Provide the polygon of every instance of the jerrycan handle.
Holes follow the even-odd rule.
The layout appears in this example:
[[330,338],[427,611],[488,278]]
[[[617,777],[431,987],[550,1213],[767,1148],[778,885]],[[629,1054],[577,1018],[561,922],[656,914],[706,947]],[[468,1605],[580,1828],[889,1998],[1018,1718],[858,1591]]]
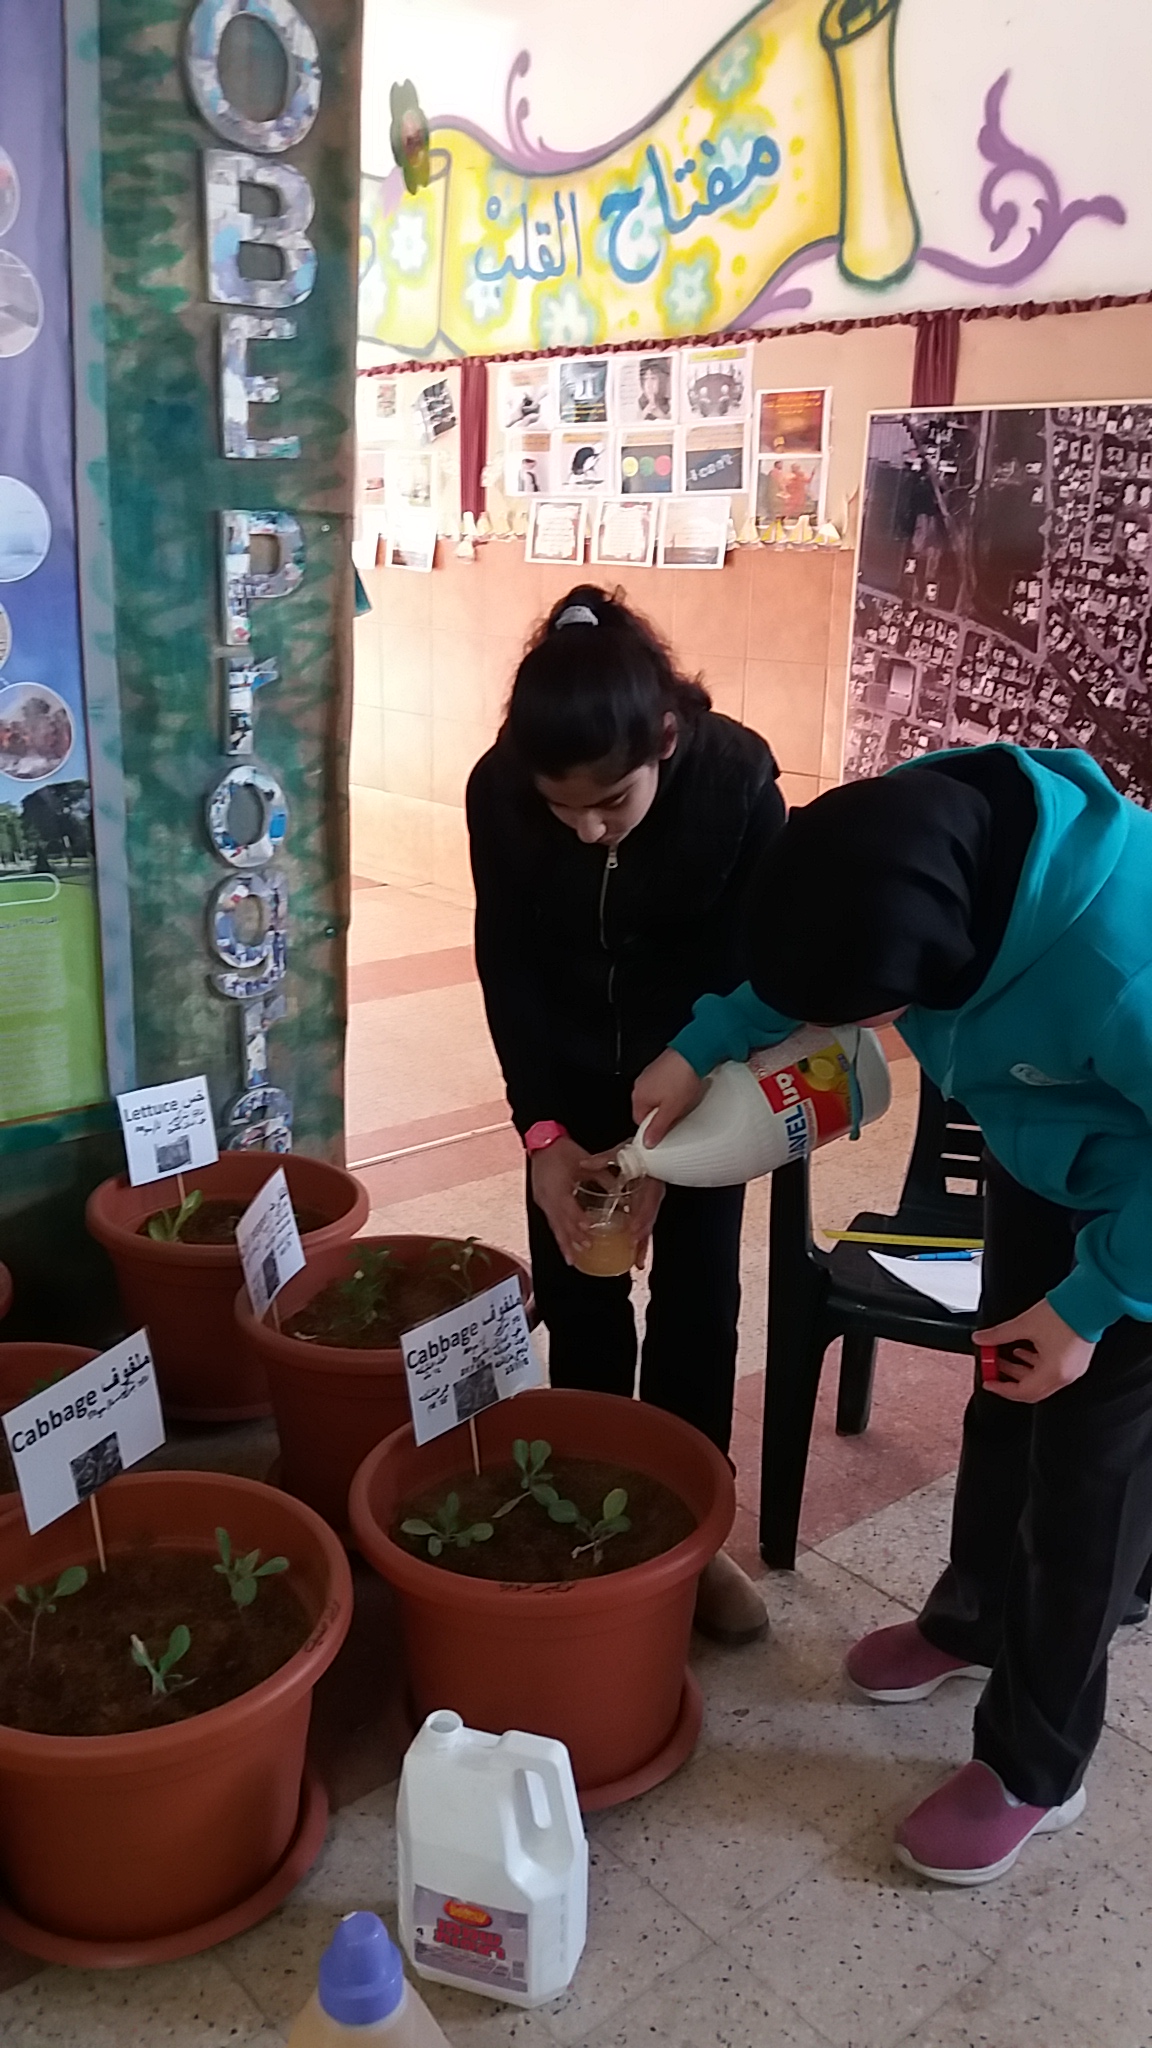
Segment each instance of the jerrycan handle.
[[517,1779],[521,1787],[529,1818],[533,1827],[540,1832],[548,1832],[553,1823],[552,1808],[544,1778],[538,1769],[525,1768],[517,1772]]

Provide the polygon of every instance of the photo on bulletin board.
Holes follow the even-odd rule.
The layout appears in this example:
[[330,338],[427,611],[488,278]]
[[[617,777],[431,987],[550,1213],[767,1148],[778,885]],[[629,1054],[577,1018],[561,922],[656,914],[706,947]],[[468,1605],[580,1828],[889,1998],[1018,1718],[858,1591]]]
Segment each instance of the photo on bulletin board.
[[822,523],[825,485],[825,463],[818,457],[760,461],[756,513],[757,522],[762,525],[778,521],[790,521],[806,518],[815,524]]
[[604,491],[612,486],[612,435],[606,430],[583,429],[560,432],[553,439],[553,470],[556,490],[561,493],[571,491]]
[[594,564],[622,567],[651,567],[654,557],[659,506],[649,498],[627,497],[602,500],[596,508],[592,525],[591,558]]
[[390,511],[402,507],[421,510],[434,508],[434,472],[432,454],[428,451],[389,449],[385,455],[385,499]]
[[552,437],[548,431],[515,433],[506,439],[504,454],[504,492],[507,497],[549,496],[552,489]]
[[497,369],[497,414],[501,431],[508,433],[531,429],[549,429],[556,424],[555,403],[555,363],[549,360],[501,363]]
[[826,451],[830,392],[825,389],[812,388],[791,390],[762,390],[756,393],[757,411],[756,446],[761,457],[789,454],[820,455]]
[[450,385],[447,379],[440,379],[423,387],[417,401],[417,410],[423,427],[423,438],[431,443],[454,430],[458,424]]
[[609,376],[609,358],[605,356],[561,359],[558,364],[558,415],[561,425],[607,425],[609,418],[608,392]]
[[430,572],[434,565],[437,536],[435,515],[429,508],[403,508],[389,513],[385,536],[385,567],[402,568],[425,573]]
[[618,494],[623,496],[646,497],[669,495],[673,491],[676,463],[676,434],[674,429],[646,428],[632,428],[621,431],[618,444],[616,468]]
[[690,427],[685,432],[683,466],[683,491],[692,494],[718,492],[741,493],[747,488],[747,433],[744,423],[719,421],[713,424]]
[[658,567],[709,570],[722,569],[724,565],[730,519],[730,501],[728,496],[702,496],[668,498],[662,505],[656,557]]
[[753,388],[753,352],[751,344],[729,344],[680,351],[682,380],[681,393],[681,418],[687,424],[715,420],[748,420],[751,416]]
[[552,565],[575,566],[583,563],[586,528],[589,505],[588,498],[556,498],[532,500],[525,550],[525,562]]
[[677,354],[673,350],[654,353],[626,351],[613,356],[610,389],[611,416],[621,426],[670,425],[676,420],[678,408]]

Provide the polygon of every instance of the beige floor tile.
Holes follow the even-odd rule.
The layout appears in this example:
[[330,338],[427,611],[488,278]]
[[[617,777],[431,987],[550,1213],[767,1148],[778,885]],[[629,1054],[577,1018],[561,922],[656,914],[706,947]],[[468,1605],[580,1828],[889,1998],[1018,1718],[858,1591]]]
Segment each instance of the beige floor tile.
[[[1043,2000],[1038,1989],[1002,1966],[995,1966],[968,1983],[921,2027],[901,2041],[901,2048],[1087,2048],[1082,2027],[1067,2015],[1059,2015]],[[1105,2048],[1105,2044],[1093,2041],[1092,2048]]]
[[1045,1918],[1026,1931],[1014,1949],[1013,1961],[1022,1974],[1038,1985],[1054,2008],[1080,2024],[1083,2040],[1096,2048],[1142,2048],[1152,2036],[1152,1968],[1148,1967],[1152,1938],[1152,1860],[1129,1851],[1115,1867],[1079,1868],[1076,1881],[1069,1881],[1051,1901]]
[[904,1603],[916,1612],[947,1562],[955,1475],[949,1475],[815,1546],[818,1552]]
[[734,1652],[696,1641],[693,1662],[705,1691],[708,1738],[725,1740],[733,1715],[744,1721],[751,1713],[821,1696],[841,1699],[846,1691],[841,1669],[844,1652],[860,1633],[908,1618],[908,1610],[882,1592],[816,1552],[802,1553],[795,1572],[765,1571],[758,1583],[769,1608],[771,1631],[766,1641]]
[[155,2048],[252,2048],[273,2048],[283,2036],[267,2026],[255,2003],[215,1954],[142,1970],[99,1972],[50,1968],[0,1997],[0,2037],[7,2048]]
[[946,1929],[919,1898],[892,1882],[884,1861],[849,1848],[791,1888],[726,1944],[737,1957],[839,2048],[888,2048],[985,1967],[981,1952]]
[[1147,1623],[1137,1629],[1121,1629],[1113,1641],[1109,1657],[1107,1721],[1111,1726],[1147,1750],[1152,1750],[1152,1624]]
[[585,2048],[677,2048],[824,2048],[824,2040],[790,2007],[774,1996],[745,1966],[721,1952],[713,1952],[688,1963],[626,2009],[620,2017],[592,2034]]
[[466,909],[431,899],[420,892],[384,886],[354,891],[348,950],[351,965],[472,944],[472,915]]
[[526,2010],[437,1984],[420,1983],[420,1993],[454,2048],[555,2048],[555,2037],[542,2010]]
[[570,1991],[544,2011],[554,2037],[573,2048],[583,2048],[591,2032],[669,1973],[710,1947],[699,1927],[671,1905],[597,1839],[591,1846],[588,1945]]
[[367,1228],[371,1233],[389,1232],[477,1237],[527,1258],[527,1240],[523,1174],[516,1170],[477,1181],[463,1183],[453,1189],[413,1198],[372,1211]]
[[393,1123],[453,1111],[496,1099],[504,1093],[501,1072],[488,1036],[478,983],[464,984],[358,1003],[352,1006],[347,1055],[347,1128],[353,1132],[374,1131]]

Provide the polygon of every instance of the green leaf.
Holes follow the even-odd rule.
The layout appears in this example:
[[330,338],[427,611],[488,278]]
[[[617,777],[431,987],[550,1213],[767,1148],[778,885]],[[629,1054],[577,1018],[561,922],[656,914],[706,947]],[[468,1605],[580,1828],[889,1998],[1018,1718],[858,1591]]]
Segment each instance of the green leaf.
[[628,1503],[628,1492],[620,1487],[609,1492],[603,1501],[602,1512],[604,1521],[612,1521],[624,1513]]
[[174,1242],[176,1235],[176,1219],[173,1212],[165,1211],[154,1215],[148,1220],[147,1232],[149,1239],[156,1242]]
[[222,1527],[217,1527],[215,1532],[218,1549],[224,1570],[230,1566],[232,1559],[232,1550],[230,1537],[228,1531]]
[[456,1535],[455,1540],[457,1547],[464,1548],[470,1547],[472,1540],[472,1531],[469,1529],[460,1532]]
[[152,1669],[151,1659],[145,1647],[138,1637],[134,1636],[130,1639],[131,1645],[131,1658],[134,1664],[140,1668],[148,1670]]
[[530,1446],[531,1462],[531,1468],[533,1472],[538,1472],[546,1467],[552,1454],[552,1447],[546,1440],[534,1440]]
[[285,1572],[290,1568],[289,1560],[282,1556],[275,1556],[261,1564],[254,1575],[257,1579]]
[[558,1498],[548,1509],[550,1519],[559,1524],[571,1525],[579,1521],[579,1510],[573,1501]]
[[232,1599],[239,1608],[245,1608],[253,1604],[257,1597],[258,1589],[255,1577],[250,1575],[235,1578],[232,1587]]
[[474,1542],[485,1542],[491,1539],[495,1532],[491,1523],[482,1522],[473,1526],[470,1533]]
[[608,1526],[611,1533],[628,1533],[632,1526],[630,1519],[624,1515],[612,1518]]
[[54,1591],[54,1597],[65,1597],[75,1594],[88,1583],[88,1573],[85,1567],[76,1564],[63,1570],[58,1578]]
[[401,1525],[402,1532],[410,1535],[424,1537],[434,1537],[436,1533],[432,1525],[420,1518],[411,1518],[404,1521]]
[[434,1534],[428,1539],[428,1549],[430,1557],[439,1557],[443,1551],[444,1545],[441,1537]]
[[540,1482],[536,1482],[531,1485],[530,1490],[533,1499],[542,1506],[549,1508],[560,1498],[558,1491],[554,1485]]
[[15,1589],[16,1597],[24,1604],[30,1606],[34,1604],[33,1599],[26,1586],[22,1584],[18,1584]]
[[515,1439],[512,1448],[513,1458],[516,1465],[522,1472],[526,1472],[528,1468],[530,1453],[529,1445],[526,1439]]
[[460,1499],[458,1494],[454,1492],[447,1496],[443,1506],[442,1513],[454,1523],[458,1517],[460,1508]]
[[258,1547],[236,1561],[236,1569],[243,1574],[250,1575],[254,1572],[260,1558],[260,1551]]
[[167,1675],[173,1668],[187,1653],[191,1644],[191,1633],[186,1625],[181,1624],[176,1626],[171,1633],[167,1647],[159,1660],[158,1669],[162,1675]]

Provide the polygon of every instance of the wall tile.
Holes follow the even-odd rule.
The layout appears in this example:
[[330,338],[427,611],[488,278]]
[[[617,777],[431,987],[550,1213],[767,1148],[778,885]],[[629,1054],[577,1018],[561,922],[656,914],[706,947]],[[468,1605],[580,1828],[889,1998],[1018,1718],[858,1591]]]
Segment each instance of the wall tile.
[[381,703],[380,628],[378,615],[374,612],[354,621],[353,656],[354,696],[356,703],[370,704],[378,707]]
[[439,719],[433,723],[432,742],[432,797],[437,806],[463,807],[467,780],[475,763],[491,744],[491,737],[487,727],[477,722]]
[[849,659],[856,557],[855,550],[842,549],[834,558],[828,657],[831,664],[843,664]]
[[820,770],[822,780],[837,782],[840,778],[843,760],[847,692],[847,670],[844,665],[829,666],[827,677]]
[[436,567],[427,581],[432,585],[432,623],[439,630],[470,631],[480,623],[483,602],[482,585],[483,570],[479,559],[468,561],[457,556],[452,544],[440,541]]
[[365,580],[374,616],[390,626],[409,625],[428,629],[432,621],[433,588],[439,579],[437,570],[427,574],[401,569],[376,569]]
[[432,687],[432,711],[434,719],[479,720],[484,717],[485,695],[484,679],[486,662],[484,637],[477,620],[466,629],[454,630],[434,629],[431,637]]
[[384,811],[386,800],[383,790],[353,784],[350,789],[350,835],[352,872],[375,882],[388,879],[384,864]]
[[711,695],[714,709],[739,722],[745,721],[745,663],[743,658],[713,659],[706,653],[697,653],[686,643],[677,643],[675,651],[682,668],[690,675],[700,674]]
[[377,705],[357,699],[354,703],[352,719],[349,764],[350,782],[357,785],[384,788],[383,731],[383,714]]
[[389,793],[403,797],[428,800],[431,796],[432,774],[432,718],[403,712],[386,711],[382,713],[384,786]]
[[481,718],[493,737],[503,720],[506,705],[527,638],[527,628],[524,637],[512,637],[506,634],[488,635],[481,646],[482,704]]
[[431,806],[433,874],[434,885],[457,896],[471,900],[472,884],[466,824],[462,809],[436,802]]
[[834,567],[832,552],[777,551],[765,548],[754,558],[750,590],[748,651],[753,658],[783,661],[824,663],[827,659],[830,605]]
[[808,776],[791,773],[783,773],[780,778],[780,787],[790,809],[811,803],[820,792],[819,779],[814,776]]
[[767,739],[783,771],[815,777],[820,773],[824,715],[825,671],[823,664],[769,660],[749,660],[746,666],[744,721]]
[[432,714],[432,632],[427,626],[398,625],[379,629],[380,701],[384,709]]
[[724,569],[717,575],[667,572],[673,593],[673,643],[679,653],[683,646],[706,649],[710,658],[742,658],[747,650],[748,616],[752,569],[748,550],[728,555]]

